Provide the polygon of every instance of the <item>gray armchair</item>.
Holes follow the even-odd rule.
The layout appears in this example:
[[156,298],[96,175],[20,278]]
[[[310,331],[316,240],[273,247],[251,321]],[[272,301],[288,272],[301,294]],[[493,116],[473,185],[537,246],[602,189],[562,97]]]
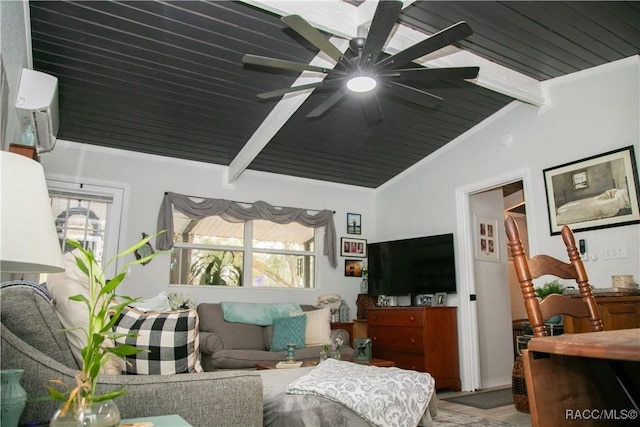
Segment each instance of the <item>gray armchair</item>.
[[[173,375],[104,375],[99,378],[99,393],[111,390],[122,384],[126,384],[127,395],[115,401],[123,418],[178,414],[195,427],[226,426],[262,426],[262,381],[258,373],[249,371],[223,371]],[[72,354],[52,305],[47,296],[47,292],[36,285],[27,282],[3,287],[1,291],[1,369],[19,368],[25,371],[20,383],[27,392],[29,400],[21,418],[21,423],[37,421],[48,421],[61,403],[54,400],[32,400],[47,395],[46,385],[48,380],[57,379],[73,385],[79,368]]]

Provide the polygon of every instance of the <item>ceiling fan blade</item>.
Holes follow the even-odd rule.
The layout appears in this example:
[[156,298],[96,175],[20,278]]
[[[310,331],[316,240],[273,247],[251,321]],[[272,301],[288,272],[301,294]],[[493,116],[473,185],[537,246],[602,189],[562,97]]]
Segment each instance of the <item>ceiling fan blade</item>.
[[391,69],[397,68],[414,60],[470,36],[473,32],[466,22],[462,21],[438,32],[432,35],[426,39],[417,43],[412,46],[382,60],[373,67],[374,70],[381,70],[382,68]]
[[362,52],[360,63],[360,67],[366,69],[375,63],[395,23],[401,12],[403,3],[400,1],[380,1],[376,9]]
[[382,121],[384,117],[382,110],[377,97],[373,95],[365,99],[361,100],[361,106],[367,122],[373,124]]
[[349,91],[345,86],[341,90],[337,91],[331,96],[310,112],[305,116],[308,118],[316,118],[321,116],[345,96]]
[[421,90],[395,82],[389,81],[390,85],[385,85],[383,86],[387,91],[393,95],[415,104],[434,109],[439,108],[442,104],[442,98]]
[[331,86],[343,82],[339,79],[337,80],[333,80],[323,81],[302,85],[289,87],[262,93],[258,93],[257,97],[261,99],[267,99],[279,97],[285,94],[302,90],[315,88]]
[[381,77],[392,77],[396,80],[411,80],[419,82],[429,82],[441,80],[464,80],[476,78],[479,72],[479,67],[451,67],[449,68],[424,68],[402,69],[398,69],[390,71],[388,76],[384,72],[379,74]]
[[336,61],[342,63],[350,69],[354,69],[355,68],[352,62],[335,46],[328,40],[324,38],[320,32],[299,15],[292,15],[288,16],[284,16],[280,19],[291,28],[316,47]]
[[261,67],[274,68],[283,70],[296,72],[311,71],[323,73],[330,75],[338,75],[343,76],[347,73],[337,70],[335,70],[317,66],[272,58],[249,54],[244,54],[241,61],[245,64],[260,66]]

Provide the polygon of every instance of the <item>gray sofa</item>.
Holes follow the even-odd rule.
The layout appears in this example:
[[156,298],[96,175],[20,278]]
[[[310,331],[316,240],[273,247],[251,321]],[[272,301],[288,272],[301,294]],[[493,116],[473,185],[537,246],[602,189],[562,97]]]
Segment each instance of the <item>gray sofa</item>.
[[[224,371],[174,375],[104,375],[99,378],[99,393],[112,390],[120,385],[126,384],[127,395],[116,400],[122,418],[131,418],[177,414],[196,427],[227,426],[262,426],[263,402],[262,380],[257,372],[243,371]],[[21,383],[29,398],[20,423],[48,421],[61,403],[54,400],[36,401],[31,399],[49,395],[45,387],[49,380],[58,379],[73,385],[79,368],[72,354],[59,320],[47,295],[32,284],[27,283],[2,288],[0,296],[1,365],[2,369],[20,368],[24,370]]]
[[[275,352],[269,351],[273,328],[272,326],[260,326],[242,323],[235,323],[224,320],[222,309],[218,303],[200,303],[197,308],[199,318],[201,362],[204,371],[210,371],[222,369],[248,369],[255,368],[256,364],[263,362],[275,362],[284,360],[286,356],[286,351]],[[340,353],[345,357],[352,357],[355,351],[347,345],[350,341],[349,333],[344,330],[339,329],[331,331],[331,339],[341,338],[346,345]],[[295,359],[319,358],[321,346],[309,346],[295,350]],[[315,310],[316,307],[309,305],[300,305],[303,311]]]

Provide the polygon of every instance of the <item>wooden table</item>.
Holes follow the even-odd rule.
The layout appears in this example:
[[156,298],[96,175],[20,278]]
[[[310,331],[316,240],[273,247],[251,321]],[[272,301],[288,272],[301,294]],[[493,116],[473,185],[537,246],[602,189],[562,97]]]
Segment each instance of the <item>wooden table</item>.
[[[373,358],[369,363],[362,363],[362,364],[381,367],[394,367],[395,363],[392,361],[380,359]],[[256,369],[260,370],[269,369],[276,369],[276,364],[280,361],[270,361],[256,364]],[[319,361],[319,358],[313,358],[309,359],[300,359],[303,363],[300,367],[309,367],[318,365]],[[341,360],[353,362],[353,357],[342,357],[344,358]]]
[[586,425],[591,426],[622,425],[638,425],[638,402],[640,402],[640,328],[532,338],[528,344],[528,350],[523,351],[523,360],[527,390],[533,426]]

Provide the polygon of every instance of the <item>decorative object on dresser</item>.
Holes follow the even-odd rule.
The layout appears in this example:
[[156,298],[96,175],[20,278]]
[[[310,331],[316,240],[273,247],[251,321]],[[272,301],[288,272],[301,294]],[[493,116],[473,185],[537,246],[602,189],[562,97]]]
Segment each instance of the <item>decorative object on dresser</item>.
[[354,361],[358,363],[369,363],[372,357],[371,352],[371,338],[354,338],[354,351],[355,349]]
[[394,361],[397,367],[425,372],[433,376],[436,382],[436,389],[449,388],[459,391],[461,387],[459,371],[457,323],[456,307],[380,307],[368,310],[367,317],[368,336],[372,339],[372,356],[376,358],[387,359]]
[[377,299],[376,297],[361,293],[357,297],[356,303],[357,309],[357,319],[362,320],[366,320],[367,314],[368,309],[375,307],[375,303]]
[[434,295],[432,302],[432,306],[446,306],[447,302],[447,293],[445,292],[439,292]]

